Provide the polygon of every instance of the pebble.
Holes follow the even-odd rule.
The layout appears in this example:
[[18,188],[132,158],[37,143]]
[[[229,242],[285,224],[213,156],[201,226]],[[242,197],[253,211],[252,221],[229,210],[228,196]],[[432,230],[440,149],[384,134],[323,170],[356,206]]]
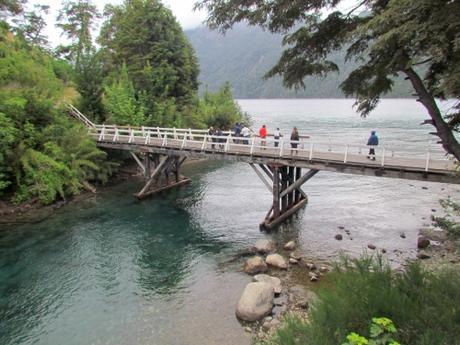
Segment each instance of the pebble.
[[406,238],[406,237],[405,233],[401,233],[400,236],[402,238]]
[[368,244],[367,247],[372,250],[375,250],[376,248],[376,246],[372,244]]
[[343,226],[338,226],[338,229],[342,230],[346,228]]
[[336,234],[335,237],[335,239],[340,241],[341,239],[342,241],[343,237],[341,234]]
[[298,264],[298,260],[294,258],[289,258],[289,263],[292,264]]
[[245,331],[249,333],[253,332],[251,331],[253,330],[249,327],[245,327]]

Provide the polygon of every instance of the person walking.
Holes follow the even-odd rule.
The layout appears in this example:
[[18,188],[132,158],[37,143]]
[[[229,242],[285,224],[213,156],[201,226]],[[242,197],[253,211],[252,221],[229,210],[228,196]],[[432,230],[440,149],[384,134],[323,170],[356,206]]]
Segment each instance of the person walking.
[[297,148],[299,143],[299,139],[300,139],[298,131],[296,127],[294,127],[291,133],[291,138],[290,136],[291,144],[291,154],[296,153],[297,155],[298,151]]
[[[261,146],[266,146],[266,144],[267,130],[266,125],[262,125],[262,126],[259,130],[259,136],[261,139]],[[263,147],[262,149],[264,149]]]
[[278,147],[280,141],[280,137],[282,136],[279,128],[277,127],[275,131],[274,132],[274,146],[277,147]]
[[241,131],[241,133],[243,137],[243,143],[244,145],[248,145],[249,143],[250,131],[249,129],[245,124]]
[[375,155],[375,146],[378,146],[379,140],[376,134],[376,131],[372,129],[371,134],[368,140],[367,145],[370,146],[369,153],[369,154],[367,157],[367,158],[375,161],[376,160]]

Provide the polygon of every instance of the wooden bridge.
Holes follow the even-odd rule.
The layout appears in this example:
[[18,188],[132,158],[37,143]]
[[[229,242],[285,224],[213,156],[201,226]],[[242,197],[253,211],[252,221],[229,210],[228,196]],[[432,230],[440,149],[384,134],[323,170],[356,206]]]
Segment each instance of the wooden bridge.
[[[339,144],[328,142],[316,142],[309,138],[293,142],[282,137],[277,141],[270,135],[264,140],[254,135],[248,138],[236,137],[230,132],[224,132],[221,136],[209,135],[207,130],[149,127],[127,127],[111,125],[95,125],[75,108],[69,105],[70,113],[88,126],[90,135],[96,140],[99,146],[104,148],[129,151],[139,166],[147,180],[146,184],[136,196],[142,198],[186,183],[190,180],[180,174],[180,167],[187,157],[244,162],[248,163],[273,196],[273,204],[260,226],[270,229],[278,225],[305,205],[308,199],[300,187],[320,171],[328,171],[340,173],[447,183],[459,183],[459,178],[455,174],[456,162],[444,154],[434,160],[435,149],[428,149],[422,158],[414,158],[382,146],[376,147],[376,161],[368,159],[366,154],[369,147]],[[298,145],[296,150],[291,147],[292,142]]]

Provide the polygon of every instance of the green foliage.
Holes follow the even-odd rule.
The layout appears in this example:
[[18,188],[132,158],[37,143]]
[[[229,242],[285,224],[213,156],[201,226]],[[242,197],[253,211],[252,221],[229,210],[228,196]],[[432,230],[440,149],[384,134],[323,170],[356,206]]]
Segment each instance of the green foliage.
[[460,238],[460,204],[449,199],[440,200],[440,203],[446,213],[446,216],[438,217],[432,216],[432,219],[435,225],[445,230],[450,238],[455,240]]
[[383,317],[379,318],[372,318],[372,323],[370,329],[370,340],[367,339],[352,331],[346,338],[348,341],[342,344],[343,345],[402,345],[392,338],[397,332],[397,330],[391,319]]
[[104,91],[103,84],[104,77],[103,70],[103,64],[101,60],[100,54],[90,51],[85,51],[80,55],[79,64],[75,66],[74,75],[75,75],[74,79],[76,84],[77,90],[80,94],[80,98],[77,105],[80,111],[82,111],[87,117],[96,122],[103,122],[105,115],[105,111],[102,100]]
[[[145,103],[147,113],[160,125],[179,121],[183,108],[191,105],[196,94],[197,88],[198,64],[193,50],[172,13],[157,0],[135,0],[125,2],[118,6],[108,6],[105,11],[108,19],[103,25],[99,39],[105,57],[107,70],[113,74],[119,73],[125,63],[136,93],[136,99],[141,93]],[[170,113],[172,108],[177,109],[176,115]]]
[[143,125],[145,121],[144,106],[141,97],[140,101],[136,99],[136,93],[133,85],[129,78],[128,71],[125,64],[123,65],[120,73],[117,79],[112,82],[113,83],[105,88],[105,107],[107,111],[107,122],[111,124],[139,126]]
[[70,61],[74,62],[77,67],[83,54],[89,54],[92,50],[92,43],[91,32],[95,27],[95,20],[101,16],[96,7],[91,0],[79,0],[75,1],[67,0],[63,2],[63,6],[59,13],[56,26],[62,29],[66,37],[71,43],[68,45],[58,47],[57,53],[65,57]]
[[34,199],[46,204],[64,196],[77,194],[91,180],[105,181],[113,165],[105,163],[105,153],[97,148],[95,142],[87,136],[87,130],[71,121],[56,104],[60,101],[61,93],[64,88],[63,80],[59,80],[55,72],[57,66],[62,66],[62,62],[56,61],[47,53],[26,43],[22,38],[5,31],[0,34],[0,193],[8,192],[14,195],[14,200],[18,202]]
[[211,126],[223,129],[231,129],[236,122],[243,122],[249,125],[249,119],[247,114],[244,114],[238,104],[234,101],[230,84],[227,83],[222,86],[218,92],[214,93],[209,92],[206,90],[202,99],[198,100],[198,104],[193,117],[192,118],[192,127],[207,128]]
[[[341,343],[350,333],[354,332],[368,338],[371,334],[378,335],[380,331],[375,327],[369,332],[369,320],[375,315],[385,315],[398,325],[398,340],[404,344],[428,345],[457,344],[460,336],[460,308],[460,292],[458,288],[460,281],[460,271],[454,269],[432,273],[424,270],[416,263],[409,264],[403,273],[393,272],[390,267],[379,258],[365,258],[355,260],[344,259],[328,277],[328,284],[317,289],[319,300],[312,308],[308,322],[298,321],[288,321],[270,342],[270,344],[294,345],[292,344],[333,345]],[[379,320],[376,326],[386,328],[386,333],[393,329],[386,320]]]
[[49,43],[47,37],[43,33],[46,26],[46,19],[43,17],[49,13],[49,5],[44,5],[34,4],[34,11],[30,11],[26,12],[19,18],[12,20],[16,25],[16,31],[23,35],[26,40],[31,44],[43,48],[47,47]]

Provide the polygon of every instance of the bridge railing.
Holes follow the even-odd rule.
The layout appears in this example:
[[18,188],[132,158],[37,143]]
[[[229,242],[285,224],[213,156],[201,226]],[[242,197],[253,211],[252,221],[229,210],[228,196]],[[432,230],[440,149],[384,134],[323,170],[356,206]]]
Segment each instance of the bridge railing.
[[[316,141],[312,138],[302,138],[296,142],[284,137],[277,139],[271,136],[263,139],[255,135],[248,137],[235,136],[229,131],[222,132],[222,135],[209,135],[207,130],[175,128],[145,127],[118,126],[110,125],[95,125],[89,130],[99,141],[103,141],[170,147],[177,149],[185,149],[206,150],[228,152],[240,154],[257,155],[276,157],[307,159],[325,159],[345,162],[366,162],[367,153],[370,147],[363,145],[351,145],[340,143],[334,143],[330,141]],[[449,158],[444,155],[444,159],[432,159],[436,155],[440,156],[441,152],[437,147],[428,146],[422,157],[415,158],[412,154],[404,154],[383,145],[374,147],[376,160],[374,164],[382,166],[398,166],[402,161],[409,162],[415,167],[422,168],[426,171],[439,168],[441,162],[449,163]]]

